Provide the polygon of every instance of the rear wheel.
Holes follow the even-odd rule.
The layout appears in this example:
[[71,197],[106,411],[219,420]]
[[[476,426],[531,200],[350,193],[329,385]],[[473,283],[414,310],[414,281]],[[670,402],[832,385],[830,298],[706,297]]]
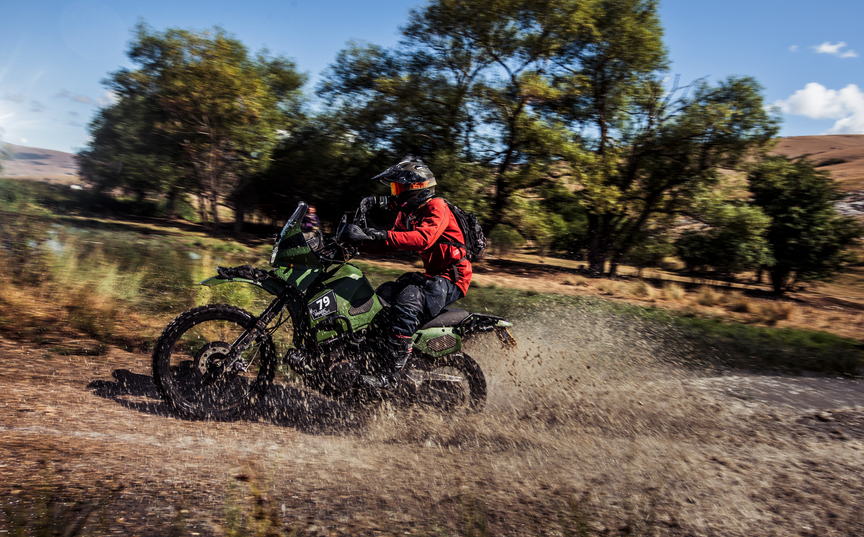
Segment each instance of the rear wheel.
[[423,357],[419,360],[415,360],[405,374],[403,382],[408,383],[414,390],[417,404],[450,414],[463,414],[480,412],[485,405],[487,394],[487,387],[484,375],[478,364],[469,355],[462,353],[456,353],[437,358]]
[[167,326],[157,343],[153,356],[154,380],[162,395],[176,411],[187,417],[218,419],[230,417],[253,405],[266,393],[272,382],[276,367],[276,353],[271,337],[266,333],[260,334],[240,354],[235,361],[231,354],[231,347],[245,331],[254,328],[256,319],[247,311],[228,305],[208,305],[190,310],[180,315]]

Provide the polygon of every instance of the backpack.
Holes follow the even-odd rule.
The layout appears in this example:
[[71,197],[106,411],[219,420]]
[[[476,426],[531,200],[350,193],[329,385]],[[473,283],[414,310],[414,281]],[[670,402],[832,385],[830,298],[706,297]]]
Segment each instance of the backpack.
[[454,241],[442,241],[441,244],[446,244],[456,246],[466,250],[466,254],[450,265],[454,266],[466,258],[472,262],[484,255],[487,245],[487,240],[477,219],[473,213],[469,213],[445,199],[446,203],[456,220],[465,240],[465,244]]

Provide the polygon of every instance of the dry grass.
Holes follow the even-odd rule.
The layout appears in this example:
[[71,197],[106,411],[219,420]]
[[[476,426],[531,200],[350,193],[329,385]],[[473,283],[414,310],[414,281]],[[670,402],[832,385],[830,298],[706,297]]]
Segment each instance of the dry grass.
[[665,300],[676,302],[683,300],[686,295],[686,291],[680,284],[672,282],[665,282],[662,288],[662,295]]
[[586,278],[580,275],[573,276],[565,276],[562,281],[562,285],[581,287],[588,287],[590,283],[588,278]]
[[654,301],[658,294],[658,290],[644,280],[638,280],[631,283],[628,288],[629,294],[634,297],[645,300]]
[[780,321],[790,320],[795,312],[795,308],[793,304],[787,302],[773,301],[765,301],[758,305],[758,310],[755,315],[756,317],[756,322],[763,323],[769,326],[774,326]]
[[618,296],[622,295],[622,289],[624,288],[624,284],[620,281],[603,279],[598,282],[595,288],[601,293],[607,295],[614,296]]
[[708,286],[701,286],[692,299],[698,304],[702,306],[711,307],[716,306],[722,303],[724,299],[724,295],[713,288]]
[[747,298],[739,291],[733,291],[729,293],[725,299],[726,308],[730,311],[738,313],[746,313],[750,314],[757,313],[759,310],[758,306],[751,300]]

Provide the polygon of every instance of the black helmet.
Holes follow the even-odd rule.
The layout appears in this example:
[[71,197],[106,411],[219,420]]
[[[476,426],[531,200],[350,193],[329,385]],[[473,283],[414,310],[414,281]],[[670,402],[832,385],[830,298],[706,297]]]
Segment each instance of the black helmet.
[[434,196],[434,187],[437,183],[431,170],[419,159],[412,157],[406,157],[403,161],[389,168],[377,176],[373,177],[390,186],[392,195],[396,198],[396,208],[415,208]]

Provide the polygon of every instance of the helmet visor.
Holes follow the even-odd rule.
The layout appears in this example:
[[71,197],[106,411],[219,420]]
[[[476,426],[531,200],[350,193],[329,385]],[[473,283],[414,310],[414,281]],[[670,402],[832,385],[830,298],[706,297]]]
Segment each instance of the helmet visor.
[[399,195],[409,191],[427,188],[429,184],[429,181],[422,181],[424,182],[406,184],[393,182],[390,183],[391,191],[392,196],[399,196]]

